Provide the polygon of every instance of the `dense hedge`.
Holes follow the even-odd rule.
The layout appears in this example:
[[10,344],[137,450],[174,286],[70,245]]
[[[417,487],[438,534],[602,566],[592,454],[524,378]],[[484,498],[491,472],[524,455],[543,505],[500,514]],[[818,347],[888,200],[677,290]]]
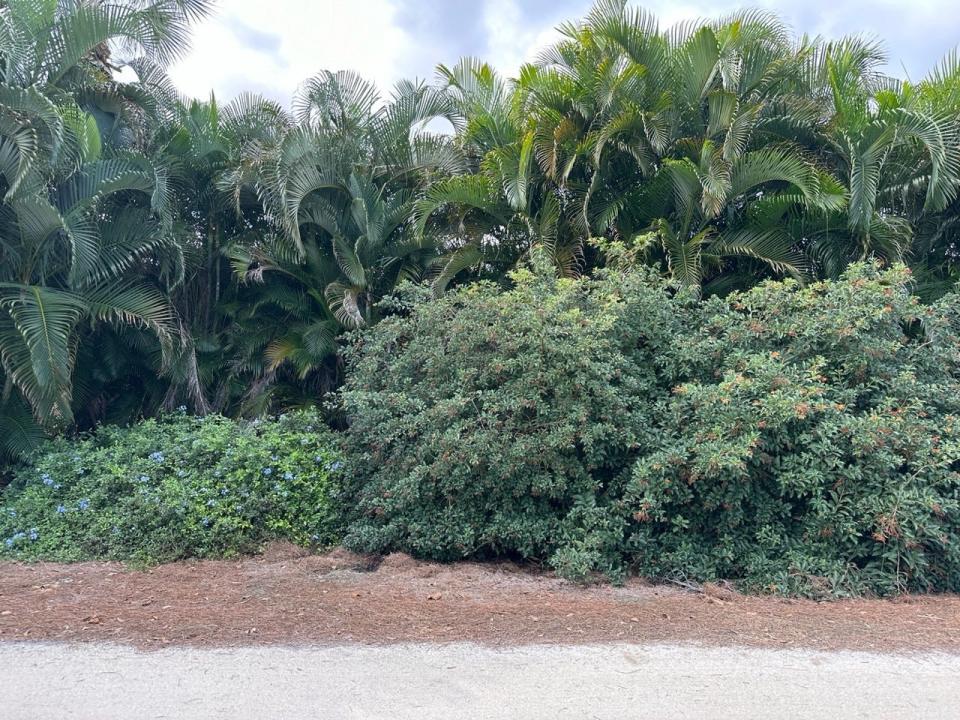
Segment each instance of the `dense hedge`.
[[314,412],[249,423],[180,413],[127,428],[103,427],[88,438],[50,442],[0,497],[0,558],[69,560],[108,558],[149,562],[253,551],[272,537],[321,546],[339,540],[364,553],[401,550],[436,559],[507,556],[547,562],[568,578],[617,577],[630,570],[654,577],[739,580],[751,589],[815,596],[960,589],[960,304],[954,294],[925,306],[910,294],[910,272],[859,264],[836,283],[770,282],[747,292],[700,302],[645,269],[610,269],[580,280],[557,279],[550,270],[515,272],[510,290],[480,282],[432,300],[414,286],[385,303],[386,320],[359,335],[348,352],[349,370],[338,400],[349,428],[337,438]]
[[[542,558],[574,543],[592,542],[596,527],[613,523],[621,536],[620,520],[605,508],[634,447],[656,442],[651,432],[651,407],[664,392],[657,365],[658,346],[670,343],[672,315],[658,302],[663,295],[655,283],[634,275],[622,288],[610,282],[561,280],[525,271],[513,274],[514,288],[507,291],[481,282],[383,321],[354,347],[348,380],[341,396],[349,419],[348,450],[350,465],[347,507],[356,509],[346,542],[357,550],[378,552],[395,548],[442,559],[502,555]],[[600,559],[613,559],[619,540]]]
[[334,517],[328,497],[331,477],[338,470],[340,462],[322,420],[313,412],[291,414],[275,420],[247,423],[214,416],[199,418],[179,413],[126,428],[106,426],[79,442],[62,439],[48,443],[31,463],[0,496],[0,557],[70,561],[94,558],[129,560],[148,563],[191,557],[218,557],[256,550],[265,540],[280,538],[306,545],[331,543]]
[[794,282],[768,283],[749,292],[698,304],[643,271],[611,272],[579,282],[520,272],[507,292],[481,283],[428,303],[417,303],[415,293],[399,304],[400,312],[363,336],[354,347],[341,401],[351,423],[347,438],[350,469],[342,500],[350,512],[347,545],[363,551],[403,550],[441,559],[505,554],[548,561],[566,575],[617,574],[630,567],[658,577],[739,578],[754,587],[804,594],[960,589],[960,489],[958,305],[953,295],[927,308],[910,295],[908,270],[856,266],[840,281],[801,286]]
[[683,379],[658,411],[659,443],[639,457],[624,488],[623,501],[634,520],[625,544],[630,561],[649,574],[685,573],[696,577],[742,577],[752,586],[790,592],[832,592],[960,589],[960,426],[958,304],[954,295],[926,308],[908,294],[909,272],[903,267],[882,273],[863,266],[852,269],[842,281],[801,288],[794,283],[770,283],[726,300],[710,300],[691,320],[691,331],[679,341]]

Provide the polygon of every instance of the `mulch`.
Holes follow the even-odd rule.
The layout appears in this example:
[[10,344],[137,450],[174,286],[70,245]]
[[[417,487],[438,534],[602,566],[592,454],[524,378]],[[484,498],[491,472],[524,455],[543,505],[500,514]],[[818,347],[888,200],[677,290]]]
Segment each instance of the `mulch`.
[[261,556],[233,561],[187,561],[137,571],[116,563],[47,564],[0,563],[0,640],[121,642],[142,648],[276,644],[302,645],[472,642],[494,646],[628,642],[903,652],[936,650],[960,652],[960,596],[948,595],[822,602],[742,595],[725,586],[708,585],[697,591],[633,579],[622,586],[577,586],[540,571],[508,563],[439,565],[397,554],[380,559],[357,556],[342,550],[314,556],[288,545],[274,545]]

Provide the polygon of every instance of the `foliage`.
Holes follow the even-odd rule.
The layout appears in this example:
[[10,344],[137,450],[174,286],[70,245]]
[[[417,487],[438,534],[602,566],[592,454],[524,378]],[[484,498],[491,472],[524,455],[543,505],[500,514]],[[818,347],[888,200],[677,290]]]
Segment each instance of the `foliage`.
[[104,426],[88,437],[75,441],[61,439],[47,443],[0,497],[0,559],[71,561],[97,558],[152,563],[191,557],[222,557],[255,550],[268,539],[283,539],[304,545],[325,545],[334,541],[335,520],[328,492],[340,463],[320,418],[313,412],[289,414],[270,421],[236,422],[218,416],[194,417],[181,412],[126,428]]
[[424,283],[437,295],[475,278],[509,286],[511,271],[539,253],[567,279],[590,273],[608,263],[592,238],[629,245],[636,259],[704,297],[745,289],[773,276],[805,281],[839,276],[850,263],[871,258],[912,264],[923,299],[939,298],[955,285],[960,179],[960,65],[954,52],[916,85],[884,74],[885,53],[878,43],[857,38],[797,38],[770,13],[752,11],[663,29],[653,15],[619,0],[599,0],[582,20],[561,24],[558,41],[509,78],[474,57],[438,68],[434,82],[402,81],[385,93],[351,72],[321,71],[304,83],[289,109],[247,92],[226,103],[182,98],[165,72],[188,47],[192,23],[213,8],[209,0],[118,0],[108,3],[59,0],[11,0],[0,7],[0,457],[21,458],[45,436],[107,422],[123,424],[186,404],[193,412],[251,417],[314,404],[343,380],[342,333],[379,322],[378,302],[405,281]]
[[[592,234],[624,239],[653,230],[646,259],[693,288],[719,293],[771,276],[837,276],[850,262],[874,255],[896,260],[907,257],[916,217],[937,213],[956,199],[960,173],[957,108],[954,96],[934,89],[950,87],[957,65],[948,62],[917,91],[878,71],[885,55],[879,45],[851,37],[835,42],[794,38],[778,17],[749,10],[715,21],[684,24],[663,31],[653,16],[620,0],[600,0],[583,21],[561,25],[561,38],[507,84],[486,64],[471,60],[439,71],[439,80],[453,96],[465,129],[457,137],[476,162],[470,173],[433,183],[418,206],[419,225],[449,239],[452,251],[441,277],[444,284],[465,268],[510,264],[534,245],[549,251],[563,274],[575,275],[594,265],[587,243]],[[937,240],[934,265],[953,252]]]
[[514,288],[500,293],[487,283],[469,286],[431,303],[400,302],[401,311],[358,340],[341,398],[349,420],[347,505],[357,504],[346,535],[348,546],[369,551],[400,549],[439,559],[504,554],[549,561],[565,575],[618,574],[629,567],[655,577],[737,578],[756,588],[807,594],[959,589],[960,435],[958,309],[953,295],[927,308],[908,292],[909,273],[901,266],[885,272],[860,264],[835,283],[773,282],[700,305],[639,270],[609,271],[574,282],[522,271],[513,275]]
[[627,540],[631,558],[641,572],[701,577],[741,577],[757,589],[830,593],[953,590],[960,588],[960,550],[956,542],[960,528],[960,434],[957,427],[960,336],[955,296],[925,308],[908,291],[910,276],[903,266],[879,274],[873,266],[853,266],[838,283],[818,283],[802,289],[794,282],[769,283],[724,301],[709,301],[678,348],[683,378],[659,412],[660,443],[637,461],[623,497],[636,522]]
[[[100,326],[110,328],[120,337],[142,337],[147,332],[162,361],[152,371],[167,364],[184,338],[163,289],[183,276],[182,257],[171,233],[176,208],[170,204],[169,172],[148,154],[148,137],[161,118],[158,101],[166,95],[157,66],[173,60],[187,48],[187,24],[208,12],[208,0],[162,0],[114,4],[16,0],[0,6],[0,335],[0,426],[17,429],[0,440],[0,455],[22,455],[34,446],[42,429],[61,430],[74,424],[78,367],[85,358],[83,347]],[[123,49],[124,61],[138,70],[138,82],[121,84],[113,80],[112,49]],[[33,411],[34,423],[23,410]]]
[[[412,303],[418,295],[411,287],[396,301],[402,313],[384,320],[356,342],[340,398],[349,422],[346,439],[350,467],[344,505],[357,506],[346,544],[366,552],[396,549],[445,559],[506,554],[543,560],[587,531],[592,518],[602,513],[632,447],[651,443],[649,409],[662,384],[657,382],[657,350],[672,334],[669,321],[646,335],[634,318],[664,315],[655,299],[663,293],[655,282],[646,287],[640,277],[574,281],[555,278],[541,267],[539,274],[520,270],[511,275],[515,287],[502,293],[488,282],[467,286],[434,302]],[[633,349],[645,337],[643,350]]]
[[[303,541],[302,524],[327,527],[326,472],[289,503],[315,504],[319,517],[284,502],[251,468],[266,442],[287,448],[283,425],[165,417],[128,430],[103,429],[79,443],[77,467],[65,439],[32,456],[45,439],[155,417],[183,404],[197,415],[255,417],[316,405],[345,380],[344,334],[365,329],[345,355],[352,369],[334,412],[347,428],[353,472],[337,491],[350,510],[350,544],[367,550],[399,547],[435,557],[510,554],[548,561],[570,577],[635,568],[654,575],[731,576],[788,593],[957,588],[955,440],[957,249],[960,233],[960,55],[951,53],[917,84],[888,76],[882,45],[862,38],[798,38],[773,14],[751,10],[668,28],[624,0],[598,0],[585,18],[559,26],[559,40],[509,78],[474,57],[438,68],[434,82],[402,81],[386,94],[352,72],[321,71],[303,84],[290,109],[246,92],[226,104],[181,98],[165,69],[188,48],[191,24],[211,11],[210,0],[9,0],[0,3],[0,462],[49,464],[19,472],[10,495],[27,515],[0,519],[17,556],[162,558],[240,551],[275,533]],[[208,498],[204,464],[215,466],[256,504],[217,519],[179,498]],[[182,453],[184,477],[139,486],[153,452]],[[210,433],[210,453],[180,439]],[[154,429],[174,450],[148,449]]]

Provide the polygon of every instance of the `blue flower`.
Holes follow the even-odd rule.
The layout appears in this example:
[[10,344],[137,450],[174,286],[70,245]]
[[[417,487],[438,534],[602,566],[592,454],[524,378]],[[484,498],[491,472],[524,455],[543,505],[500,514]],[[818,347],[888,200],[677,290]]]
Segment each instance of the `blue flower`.
[[62,504],[59,504],[56,509],[57,513],[62,514],[67,512],[67,508]]
[[340,470],[343,466],[343,464],[341,461],[337,461],[329,465],[329,470],[332,471],[336,471]]
[[217,505],[217,501],[215,499],[211,499],[207,501],[206,506],[209,507],[213,507]]
[[29,538],[31,541],[35,541],[38,539],[39,535],[37,528],[32,528],[29,532]]
[[229,491],[230,492],[228,488],[223,488],[222,490],[221,488],[220,494],[221,496],[225,496],[229,495]]
[[266,476],[270,476],[271,475],[273,471],[271,467],[266,467],[262,469],[262,474]]
[[283,476],[285,480],[293,480],[294,478],[294,474],[290,471],[286,471]]
[[274,454],[270,456],[273,461],[277,461],[279,459],[277,455],[276,454]]
[[149,482],[150,478],[146,475],[140,475],[138,478],[139,482],[144,483]]
[[54,481],[48,473],[44,473],[41,477],[43,484],[49,487],[54,485]]
[[151,460],[157,463],[162,463],[164,460],[164,456],[162,452],[157,451],[150,454],[149,457]]
[[324,458],[322,455],[318,455],[314,457],[315,461],[315,462],[319,464],[324,462]]
[[204,516],[201,520],[201,521],[204,527],[209,527],[210,523],[210,522],[209,518],[205,517]]
[[25,537],[25,532],[18,532],[6,539],[5,539],[4,543],[8,549],[9,548],[13,547],[17,542]]
[[82,511],[87,509],[89,507],[90,503],[88,499],[81,499],[78,504],[78,508]]
[[187,409],[186,405],[181,405],[177,408],[180,413],[184,413],[188,410]]

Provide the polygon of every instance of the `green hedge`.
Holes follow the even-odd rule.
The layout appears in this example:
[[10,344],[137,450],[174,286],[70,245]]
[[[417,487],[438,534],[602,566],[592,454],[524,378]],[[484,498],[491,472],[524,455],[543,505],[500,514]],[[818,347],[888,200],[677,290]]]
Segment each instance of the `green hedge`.
[[282,538],[306,545],[329,545],[344,531],[347,547],[364,552],[406,551],[427,558],[514,557],[547,562],[568,578],[619,577],[629,570],[660,578],[734,579],[755,590],[818,596],[960,589],[960,304],[953,294],[927,307],[911,296],[909,271],[858,265],[835,283],[770,282],[745,293],[700,302],[644,269],[609,270],[577,281],[556,279],[550,272],[517,271],[510,290],[480,282],[435,299],[415,287],[386,302],[387,319],[358,336],[348,351],[349,373],[338,399],[350,429],[334,437],[316,413],[297,413],[258,424],[177,414],[126,428],[104,427],[85,439],[52,441],[0,496],[0,558],[67,560],[107,558],[149,563],[194,556],[217,557],[255,550],[268,539]]
[[152,563],[191,557],[219,557],[254,551],[268,539],[285,539],[304,545],[323,545],[334,541],[335,516],[328,497],[332,478],[341,464],[323,420],[314,413],[297,413],[262,422],[237,422],[217,416],[193,417],[182,413],[144,422],[130,428],[106,427],[79,441],[63,439],[51,442],[0,496],[0,558],[71,561],[95,558]]
[[517,273],[510,291],[479,283],[426,303],[413,290],[393,308],[398,313],[362,336],[353,348],[341,401],[350,423],[344,506],[350,508],[346,543],[355,550],[383,552],[396,549],[439,559],[506,555],[548,561],[566,576],[617,575],[630,568],[658,577],[740,579],[753,588],[814,595],[909,590],[960,590],[960,475],[960,393],[956,295],[924,308],[909,294],[909,271],[860,265],[836,283],[775,282],[723,299],[696,302],[643,271],[610,272],[574,282],[528,272]]
[[[353,348],[347,382],[341,394],[349,422],[347,439],[350,467],[346,506],[354,510],[347,543],[357,551],[380,552],[399,549],[435,559],[510,555],[526,558],[545,558],[570,544],[595,542],[597,526],[623,534],[622,520],[606,508],[634,446],[652,444],[650,407],[663,392],[656,360],[656,346],[670,342],[672,316],[659,307],[660,290],[637,275],[623,288],[605,281],[559,281],[525,271],[513,274],[514,288],[505,292],[491,284],[477,283],[436,301],[419,303],[411,310],[381,322]],[[637,350],[644,324],[630,318],[661,314],[662,322],[652,323],[646,351]],[[605,571],[617,570],[616,539],[595,558]]]
[[738,577],[754,588],[793,593],[832,594],[960,589],[960,389],[957,297],[952,295],[927,308],[909,294],[909,273],[903,266],[880,274],[870,265],[852,268],[841,282],[815,284],[803,289],[793,282],[769,283],[732,298],[707,302],[692,320],[690,332],[678,342],[678,354],[685,358],[681,380],[658,410],[659,444],[640,454],[623,489],[623,503],[634,519],[626,540],[627,556],[641,571],[652,575],[683,574],[699,578]]

